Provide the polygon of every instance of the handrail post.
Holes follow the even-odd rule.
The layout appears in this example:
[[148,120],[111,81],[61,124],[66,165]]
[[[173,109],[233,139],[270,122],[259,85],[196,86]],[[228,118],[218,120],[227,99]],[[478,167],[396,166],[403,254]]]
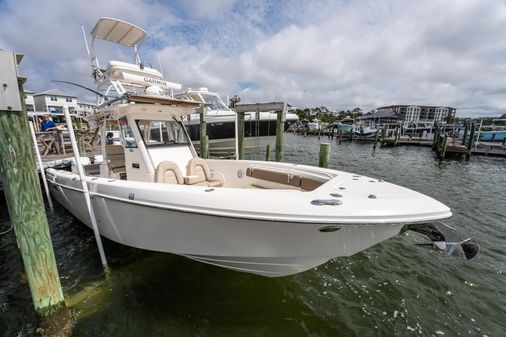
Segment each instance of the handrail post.
[[102,264],[107,272],[108,270],[108,266],[101,239],[99,230],[94,211],[92,206],[88,187],[77,144],[75,134],[73,128],[72,122],[70,118],[68,106],[64,106],[63,109],[70,138],[74,155],[75,162],[80,178],[84,196],[87,210],[94,233],[100,256]]

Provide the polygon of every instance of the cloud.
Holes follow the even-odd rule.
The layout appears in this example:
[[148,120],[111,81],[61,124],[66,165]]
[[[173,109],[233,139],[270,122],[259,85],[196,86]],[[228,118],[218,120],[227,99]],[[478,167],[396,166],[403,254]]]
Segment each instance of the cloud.
[[[392,0],[376,1],[323,1],[313,2],[294,0],[285,2],[271,1],[181,1],[169,4],[149,0],[101,1],[81,2],[48,0],[42,4],[34,0],[19,3],[9,0],[0,14],[3,29],[0,33],[0,48],[15,50],[26,54],[24,69],[30,79],[29,86],[35,90],[44,90],[51,85],[48,80],[58,77],[92,85],[80,27],[83,22],[89,31],[99,16],[113,16],[132,22],[147,30],[150,37],[143,46],[144,59],[156,66],[161,63],[168,80],[183,83],[184,87],[207,87],[224,95],[240,94],[243,101],[269,101],[281,99],[298,106],[327,106],[334,109],[360,107],[364,110],[391,104],[429,104],[455,106],[460,116],[484,114],[496,115],[506,112],[506,66],[503,59],[506,51],[506,7],[503,1],[456,0],[443,2],[435,0],[417,1]],[[104,56],[123,56],[110,48],[105,48]]]

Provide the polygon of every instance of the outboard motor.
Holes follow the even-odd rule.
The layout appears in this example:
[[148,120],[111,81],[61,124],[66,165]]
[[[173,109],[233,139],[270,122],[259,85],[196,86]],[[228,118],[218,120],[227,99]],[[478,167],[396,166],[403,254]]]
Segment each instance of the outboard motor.
[[471,238],[461,241],[459,240],[457,232],[454,228],[441,222],[434,222],[436,223],[420,224],[410,224],[405,226],[402,232],[409,230],[426,235],[433,243],[427,243],[417,244],[417,246],[428,249],[431,249],[444,254],[463,258],[463,259],[467,260],[471,259],[477,255],[480,249],[478,244],[470,242]]

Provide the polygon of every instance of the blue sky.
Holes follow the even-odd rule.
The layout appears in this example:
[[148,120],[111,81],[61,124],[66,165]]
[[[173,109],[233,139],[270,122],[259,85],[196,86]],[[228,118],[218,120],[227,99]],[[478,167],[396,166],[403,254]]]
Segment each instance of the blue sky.
[[[458,116],[500,115],[506,112],[506,3],[502,0],[440,0],[282,1],[187,0],[175,1],[133,0],[44,1],[30,0],[0,0],[0,48],[25,54],[21,70],[29,79],[26,87],[34,92],[55,88],[84,96],[85,92],[51,83],[52,79],[68,80],[92,87],[89,62],[82,38],[81,23],[88,33],[101,16],[116,17],[133,23],[145,29],[149,34],[142,51],[143,59],[157,68],[161,65],[167,80],[182,83],[184,88],[204,86],[225,96],[240,95],[243,102],[283,100],[300,107],[324,105],[332,109],[345,109],[357,107],[367,110],[384,105],[397,104],[419,104],[448,105],[458,108]],[[103,44],[102,56],[124,60],[124,52]]]

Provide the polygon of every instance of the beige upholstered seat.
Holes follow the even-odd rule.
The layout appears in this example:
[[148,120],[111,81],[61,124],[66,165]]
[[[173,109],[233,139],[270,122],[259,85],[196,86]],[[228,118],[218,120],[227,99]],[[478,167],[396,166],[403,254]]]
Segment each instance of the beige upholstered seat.
[[155,173],[155,183],[178,184],[183,184],[184,180],[180,170],[178,166],[174,162],[170,161],[162,161],[157,167]]
[[222,187],[224,182],[218,179],[214,179],[207,164],[205,160],[197,157],[193,157],[189,162],[187,166],[187,177],[184,178],[185,184],[194,185],[202,185],[216,187]]

